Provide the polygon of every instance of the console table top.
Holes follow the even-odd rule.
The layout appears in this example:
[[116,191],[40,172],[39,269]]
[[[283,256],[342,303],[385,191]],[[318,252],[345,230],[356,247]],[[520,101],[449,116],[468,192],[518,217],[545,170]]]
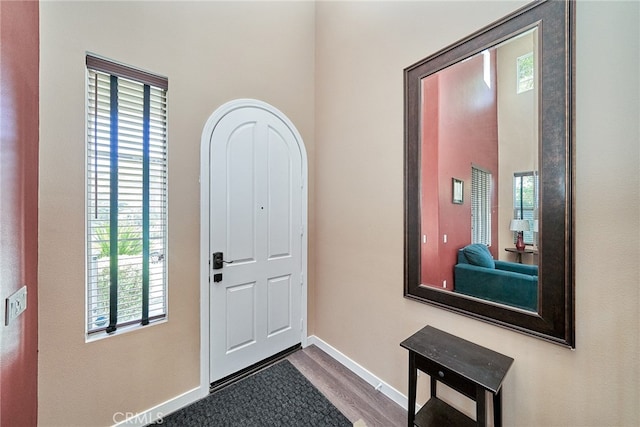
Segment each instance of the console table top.
[[494,393],[498,392],[506,375],[514,360],[513,358],[507,356],[445,332],[430,326],[426,326],[399,344],[408,350],[417,354],[422,357],[429,359]]

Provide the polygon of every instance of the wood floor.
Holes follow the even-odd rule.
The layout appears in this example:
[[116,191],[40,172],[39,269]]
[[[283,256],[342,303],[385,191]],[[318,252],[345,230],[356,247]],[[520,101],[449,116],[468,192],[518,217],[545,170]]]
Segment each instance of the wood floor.
[[406,426],[407,418],[407,412],[402,408],[372,386],[314,345],[297,351],[286,358],[319,390],[353,423],[361,420],[369,427],[383,427]]

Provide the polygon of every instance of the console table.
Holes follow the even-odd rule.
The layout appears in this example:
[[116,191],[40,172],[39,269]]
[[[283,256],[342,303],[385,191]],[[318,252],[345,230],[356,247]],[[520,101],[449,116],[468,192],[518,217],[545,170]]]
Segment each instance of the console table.
[[[429,326],[426,326],[399,344],[409,352],[408,426],[463,426],[486,426],[486,406],[485,391],[490,391],[493,395],[494,426],[498,427],[502,426],[501,407],[501,389],[502,383],[514,359]],[[476,401],[476,421],[436,397],[436,390],[438,381]],[[418,369],[430,376],[430,398],[416,415],[415,411],[416,387]]]

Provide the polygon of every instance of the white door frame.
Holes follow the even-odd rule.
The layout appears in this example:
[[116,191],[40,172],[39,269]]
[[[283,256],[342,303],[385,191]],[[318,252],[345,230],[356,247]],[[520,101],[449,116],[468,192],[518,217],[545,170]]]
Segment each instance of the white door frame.
[[209,248],[210,230],[209,226],[210,168],[210,162],[211,137],[219,121],[229,113],[240,108],[253,107],[265,110],[273,114],[285,123],[295,137],[302,161],[302,211],[303,231],[301,252],[303,281],[302,292],[302,314],[303,324],[301,342],[303,347],[307,347],[307,300],[308,212],[308,167],[306,150],[301,136],[291,121],[278,109],[264,102],[253,99],[237,99],[226,103],[219,107],[208,119],[203,129],[201,140],[200,191],[200,316],[200,385],[201,397],[209,394],[210,363],[210,301],[209,262],[211,255]]

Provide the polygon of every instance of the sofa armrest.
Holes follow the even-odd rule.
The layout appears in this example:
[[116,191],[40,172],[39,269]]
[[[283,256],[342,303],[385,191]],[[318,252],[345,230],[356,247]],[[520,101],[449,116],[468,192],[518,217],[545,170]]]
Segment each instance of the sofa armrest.
[[495,263],[495,268],[499,270],[509,271],[511,272],[523,274],[531,276],[538,276],[538,265],[532,265],[496,260]]
[[538,293],[538,277],[499,269],[491,269],[465,264],[457,264],[454,269],[454,291],[463,294],[532,311],[537,311]]

